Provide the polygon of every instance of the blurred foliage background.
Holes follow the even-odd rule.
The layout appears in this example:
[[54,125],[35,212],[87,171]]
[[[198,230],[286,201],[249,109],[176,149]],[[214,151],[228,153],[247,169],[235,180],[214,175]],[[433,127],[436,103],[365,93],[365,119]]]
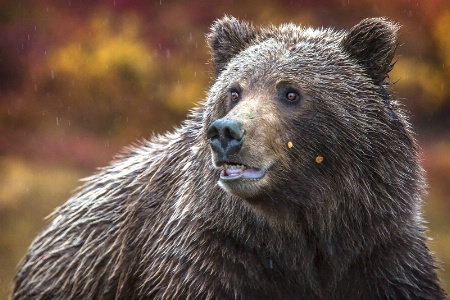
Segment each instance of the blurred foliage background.
[[450,285],[450,5],[447,0],[394,0],[390,1],[348,0],[314,1],[275,0],[262,2],[258,0],[233,1],[97,0],[86,1],[56,0],[2,0],[0,4],[0,299],[6,299],[18,264],[32,240],[47,223],[44,219],[55,207],[65,202],[79,183],[78,179],[94,172],[96,168],[107,164],[123,146],[178,126],[190,107],[203,98],[211,80],[208,51],[203,38],[214,19],[228,14],[263,25],[293,22],[307,26],[348,29],[365,17],[386,16],[402,25],[396,65],[390,75],[396,94],[410,111],[422,152],[423,164],[428,173],[429,189],[425,201],[425,216],[429,223],[430,245],[441,264],[441,275],[448,292]]

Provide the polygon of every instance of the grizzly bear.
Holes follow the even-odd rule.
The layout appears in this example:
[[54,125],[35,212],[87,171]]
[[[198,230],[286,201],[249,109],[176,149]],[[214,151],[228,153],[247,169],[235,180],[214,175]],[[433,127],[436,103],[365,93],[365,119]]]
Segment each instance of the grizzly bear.
[[407,117],[392,94],[388,77],[397,43],[398,25],[382,18],[365,19],[348,31],[306,28],[290,24],[261,28],[227,16],[213,23],[207,42],[211,49],[215,80],[204,103],[193,110],[184,123],[172,133],[155,137],[140,146],[130,149],[113,163],[88,179],[82,188],[53,214],[54,220],[35,240],[23,261],[15,280],[12,299],[443,299],[446,295],[440,287],[433,258],[427,247],[420,207],[424,186],[423,171],[418,163],[418,150]]

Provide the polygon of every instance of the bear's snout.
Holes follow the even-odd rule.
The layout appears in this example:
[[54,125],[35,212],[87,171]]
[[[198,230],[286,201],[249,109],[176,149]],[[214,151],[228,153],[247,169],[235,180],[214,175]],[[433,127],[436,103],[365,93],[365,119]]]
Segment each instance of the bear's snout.
[[237,155],[243,144],[245,131],[243,128],[243,124],[241,121],[234,119],[227,119],[219,119],[213,122],[208,129],[207,133],[207,137],[210,143],[212,149],[217,156],[217,161],[223,162],[228,161]]

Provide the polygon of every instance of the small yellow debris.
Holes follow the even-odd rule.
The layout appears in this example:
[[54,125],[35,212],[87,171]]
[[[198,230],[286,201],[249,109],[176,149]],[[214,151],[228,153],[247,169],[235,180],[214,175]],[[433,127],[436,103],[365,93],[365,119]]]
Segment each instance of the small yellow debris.
[[287,144],[288,148],[292,148],[293,146],[293,144],[290,140]]
[[315,158],[315,162],[320,164],[321,163],[323,162],[324,158],[323,156],[319,155]]

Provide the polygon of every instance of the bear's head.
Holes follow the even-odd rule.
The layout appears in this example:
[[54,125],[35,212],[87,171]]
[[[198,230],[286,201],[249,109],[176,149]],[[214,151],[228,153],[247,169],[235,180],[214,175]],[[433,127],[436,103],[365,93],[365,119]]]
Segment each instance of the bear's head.
[[[406,119],[389,93],[390,85],[386,80],[397,44],[397,25],[382,18],[365,19],[347,32],[328,29],[311,29],[289,24],[278,27],[259,28],[231,17],[225,17],[214,23],[207,38],[211,50],[216,79],[209,93],[204,113],[204,135],[211,147],[212,160],[220,176],[218,184],[226,191],[251,203],[275,207],[286,201],[292,209],[314,207],[337,207],[346,199],[359,199],[363,202],[371,202],[376,194],[390,196],[389,185],[403,184],[403,189],[413,188],[416,169],[412,168],[415,150]],[[374,203],[367,203],[362,205],[369,207]]]

